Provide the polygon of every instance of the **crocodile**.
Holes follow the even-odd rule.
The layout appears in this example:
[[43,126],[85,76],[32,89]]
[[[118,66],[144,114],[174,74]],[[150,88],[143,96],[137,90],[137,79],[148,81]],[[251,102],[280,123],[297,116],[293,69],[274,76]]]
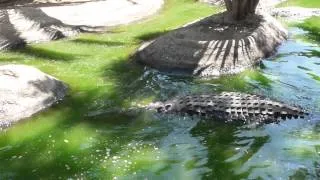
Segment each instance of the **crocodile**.
[[222,120],[226,122],[243,122],[247,123],[251,122],[258,123],[267,123],[278,122],[282,119],[302,118],[309,113],[299,107],[272,100],[263,96],[234,92],[223,92],[221,93],[213,94],[191,95],[174,98],[165,102],[159,102],[149,105],[149,109],[154,109],[160,113],[179,113],[191,115],[191,116],[196,115],[208,117],[219,120]]

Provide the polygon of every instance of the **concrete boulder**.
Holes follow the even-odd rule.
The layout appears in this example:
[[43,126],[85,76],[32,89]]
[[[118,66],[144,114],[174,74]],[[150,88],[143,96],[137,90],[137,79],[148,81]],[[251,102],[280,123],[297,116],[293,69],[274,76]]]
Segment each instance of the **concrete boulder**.
[[62,82],[53,77],[42,72],[35,68],[29,66],[21,65],[4,65],[0,67],[0,127],[6,127],[18,121],[29,117],[47,108],[63,99],[67,93],[67,86]]
[[65,24],[61,21],[57,19],[53,18],[49,16],[40,9],[31,7],[21,7],[13,9],[8,9],[7,12],[10,19],[15,29],[19,32],[19,36],[27,42],[29,43],[47,41],[55,40],[67,37],[76,35],[81,32],[81,28],[77,26],[73,26]]
[[170,32],[154,40],[148,42],[142,45],[136,54],[135,59],[141,63],[161,71],[168,71],[174,73],[198,76],[217,76],[238,73],[252,67],[256,64],[260,62],[261,58],[267,57],[273,54],[278,46],[287,38],[287,31],[273,18],[267,14],[259,13],[253,15],[242,21],[234,21],[227,12],[211,16],[185,26]]
[[15,9],[6,9],[0,10],[0,50],[7,50],[19,48],[24,47],[26,43],[38,42],[56,40],[65,37],[73,36],[81,32],[82,30],[80,26],[73,26],[65,24],[62,22],[45,14],[41,9],[29,7],[20,7]]
[[19,37],[19,33],[16,31],[14,27],[10,22],[8,14],[6,10],[0,10],[0,50],[5,50],[19,47],[23,47],[25,44],[24,40]]

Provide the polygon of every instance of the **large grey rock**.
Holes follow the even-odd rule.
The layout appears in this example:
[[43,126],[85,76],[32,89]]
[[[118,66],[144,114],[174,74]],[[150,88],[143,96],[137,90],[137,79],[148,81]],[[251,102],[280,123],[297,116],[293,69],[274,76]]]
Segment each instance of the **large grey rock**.
[[10,21],[18,32],[20,37],[30,43],[35,42],[47,41],[59,39],[65,37],[73,36],[81,32],[80,26],[73,26],[65,24],[61,21],[55,18],[49,16],[40,9],[31,7],[18,7],[20,8],[10,9],[7,10]]
[[15,122],[27,118],[40,111],[44,110],[52,105],[56,103],[64,98],[67,92],[67,86],[63,83],[55,78],[44,73],[35,68],[29,66],[21,65],[4,65],[0,67],[0,127],[8,126]]
[[9,17],[6,10],[0,10],[0,50],[13,48],[20,47],[24,46],[25,44],[24,40],[19,37],[19,34],[15,29],[9,20]]
[[[80,32],[102,32],[112,26],[116,26],[131,23],[148,17],[158,12],[164,3],[164,0],[109,0],[105,1],[97,0],[12,0],[0,0],[0,6],[3,5],[6,9],[0,9],[0,11],[6,14],[6,21],[0,27],[0,43],[5,44],[7,49],[15,46],[7,44],[7,38],[11,42],[12,37],[11,36],[20,38],[29,43],[47,41],[59,39],[65,37],[76,35]],[[54,3],[63,3],[63,5],[58,5]],[[10,27],[4,27],[10,23]],[[0,46],[0,50],[5,49]],[[13,4],[20,4],[17,6]],[[0,19],[3,19],[1,15]]]
[[0,50],[7,49],[13,49],[17,48],[24,47],[25,43],[48,41],[54,40],[75,35],[83,31],[83,26],[73,26],[65,24],[59,20],[51,17],[45,14],[41,9],[29,7],[20,7],[13,9],[6,9],[0,10]]
[[216,14],[168,33],[156,39],[146,43],[140,48],[136,54],[137,61],[162,71],[182,72],[186,74],[197,76],[217,76],[238,73],[255,65],[263,58],[272,55],[276,50],[277,46],[281,44],[287,37],[287,31],[275,19],[268,15],[260,13],[253,15],[242,21],[233,21],[231,17],[226,13]]

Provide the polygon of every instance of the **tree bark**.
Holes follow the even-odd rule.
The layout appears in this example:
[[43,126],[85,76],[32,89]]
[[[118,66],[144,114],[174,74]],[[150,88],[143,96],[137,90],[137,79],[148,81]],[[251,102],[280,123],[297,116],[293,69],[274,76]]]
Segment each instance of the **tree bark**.
[[232,11],[232,1],[230,0],[224,0],[226,7],[227,11],[230,12]]
[[240,20],[244,19],[250,14],[254,14],[256,10],[259,0],[224,0],[227,11],[232,14],[232,17],[236,20]]
[[234,19],[239,20],[240,18],[240,8],[239,4],[240,6],[240,1],[238,0],[233,0],[232,3],[232,15]]
[[251,1],[250,5],[250,9],[249,13],[250,13],[254,14],[259,3],[259,0],[249,0]]

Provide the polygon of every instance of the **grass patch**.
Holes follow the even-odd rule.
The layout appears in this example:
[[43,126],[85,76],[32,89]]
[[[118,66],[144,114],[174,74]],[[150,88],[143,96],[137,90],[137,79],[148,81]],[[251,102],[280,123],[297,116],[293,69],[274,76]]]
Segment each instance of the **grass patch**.
[[[292,26],[296,26],[301,28],[307,31],[309,31],[308,37],[306,38],[320,42],[320,17],[315,16],[305,20],[303,23],[295,24],[297,23],[292,24]],[[296,6],[310,8],[320,8],[320,1],[318,0],[288,0],[284,2],[279,4],[278,7]]]
[[315,40],[319,42],[320,42],[320,17],[312,17],[307,19],[302,23],[298,24],[297,26],[309,32],[308,36],[309,36],[308,38]]
[[284,2],[283,2],[278,5],[278,7],[293,6],[297,6],[309,8],[315,8],[320,7],[320,1],[318,0],[289,0]]

